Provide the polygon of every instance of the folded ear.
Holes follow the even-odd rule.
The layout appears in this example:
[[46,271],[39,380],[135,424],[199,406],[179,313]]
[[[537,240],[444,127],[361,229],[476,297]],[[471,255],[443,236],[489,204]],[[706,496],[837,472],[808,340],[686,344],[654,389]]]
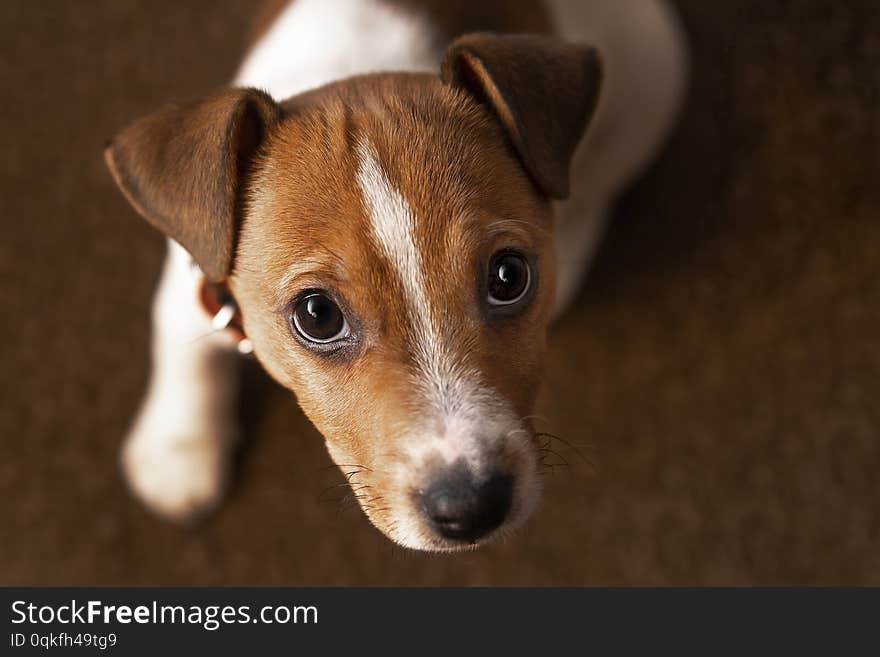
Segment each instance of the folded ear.
[[598,102],[601,70],[598,54],[592,47],[567,43],[555,38],[532,35],[475,33],[458,38],[447,48],[441,74],[446,83],[466,90],[482,103],[490,107],[502,123],[527,170],[548,196],[560,199],[568,197],[570,161]]
[[105,149],[105,158],[115,180],[128,200],[147,221],[187,249],[211,281],[225,279],[231,270],[236,231],[242,208],[242,194],[254,155],[268,132],[281,116],[280,107],[265,93],[252,89],[230,89],[195,103],[168,106],[136,122],[117,135]]

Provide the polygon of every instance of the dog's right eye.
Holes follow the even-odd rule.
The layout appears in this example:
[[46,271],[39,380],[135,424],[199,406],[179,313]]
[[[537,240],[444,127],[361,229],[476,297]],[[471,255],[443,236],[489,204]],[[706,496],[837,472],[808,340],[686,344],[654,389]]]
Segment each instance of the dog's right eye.
[[307,341],[320,344],[325,344],[337,341],[348,337],[351,332],[343,312],[335,302],[323,293],[316,292],[309,294],[301,299],[294,308],[292,315],[292,323],[298,334]]

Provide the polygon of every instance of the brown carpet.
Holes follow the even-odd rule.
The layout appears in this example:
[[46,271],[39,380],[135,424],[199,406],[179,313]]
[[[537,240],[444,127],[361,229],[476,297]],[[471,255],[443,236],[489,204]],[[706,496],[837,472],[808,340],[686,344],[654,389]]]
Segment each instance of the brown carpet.
[[235,70],[250,10],[239,2],[208,0],[156,4],[140,0],[50,3],[9,0],[0,4],[1,237],[0,244],[0,361],[0,584],[675,584],[880,583],[880,142],[880,6],[875,0],[723,3],[685,0],[678,2],[691,35],[694,64],[692,93],[678,134],[664,158],[624,201],[577,306],[553,332],[543,426],[582,446],[593,466],[567,451],[568,471],[549,478],[541,509],[518,538],[476,553],[453,557],[424,556],[395,549],[356,511],[337,512],[337,504],[316,500],[324,488],[340,481],[317,435],[287,395],[252,371],[247,406],[251,438],[234,492],[223,510],[197,531],[178,530],[151,517],[128,497],[116,466],[118,446],[146,381],[148,305],[163,253],[162,240],[138,220],[116,191],[100,157],[102,142],[124,123],[173,98],[192,97],[223,84]]

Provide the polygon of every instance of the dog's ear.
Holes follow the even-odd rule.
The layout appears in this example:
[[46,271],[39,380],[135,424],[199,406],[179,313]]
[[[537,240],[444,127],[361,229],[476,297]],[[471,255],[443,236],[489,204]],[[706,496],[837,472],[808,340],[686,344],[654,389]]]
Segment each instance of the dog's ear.
[[236,232],[242,209],[242,193],[256,151],[281,115],[280,107],[265,93],[252,89],[231,89],[191,104],[168,106],[136,122],[117,135],[105,149],[105,158],[115,180],[131,204],[147,221],[187,249],[210,280],[219,281],[227,277],[231,269]]
[[595,49],[584,45],[569,44],[558,39],[533,35],[474,33],[458,38],[447,49],[441,71],[443,82],[464,89],[482,103],[490,107],[503,125],[527,170],[545,193],[561,200],[568,196],[571,159],[598,102],[601,74],[600,60]]

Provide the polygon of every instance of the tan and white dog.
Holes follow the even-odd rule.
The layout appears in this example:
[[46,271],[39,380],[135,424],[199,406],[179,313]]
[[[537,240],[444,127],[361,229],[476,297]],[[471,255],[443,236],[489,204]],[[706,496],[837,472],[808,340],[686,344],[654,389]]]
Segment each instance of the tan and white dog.
[[[182,521],[214,508],[222,496],[236,440],[237,348],[248,345],[268,372],[292,392],[322,434],[334,462],[355,475],[362,507],[374,525],[402,546],[447,552],[478,545],[515,527],[531,512],[539,495],[537,446],[529,417],[540,382],[548,325],[578,288],[615,195],[655,156],[674,120],[684,90],[685,54],[680,25],[663,0],[573,0],[567,1],[297,0],[271,7],[232,88],[190,104],[168,106],[122,130],[106,149],[106,159],[117,183],[136,210],[169,238],[169,252],[154,304],[151,378],[145,400],[123,451],[123,466],[132,490],[156,512]],[[212,333],[212,316],[234,313],[225,296],[236,304],[231,327]]]

